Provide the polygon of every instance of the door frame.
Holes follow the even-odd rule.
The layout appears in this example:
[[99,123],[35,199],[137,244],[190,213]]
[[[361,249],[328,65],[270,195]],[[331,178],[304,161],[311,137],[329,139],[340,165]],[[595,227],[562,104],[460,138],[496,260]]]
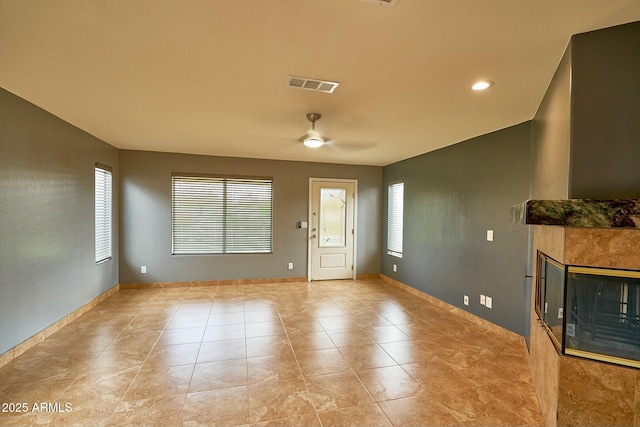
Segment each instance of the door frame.
[[357,238],[358,228],[357,223],[358,179],[326,178],[315,178],[311,177],[309,180],[308,205],[308,222],[309,226],[307,232],[307,280],[311,283],[312,271],[312,234],[311,230],[313,208],[312,209],[313,189],[314,182],[319,182],[354,183],[353,214],[353,253],[352,266],[353,264],[352,279],[356,280],[357,264]]

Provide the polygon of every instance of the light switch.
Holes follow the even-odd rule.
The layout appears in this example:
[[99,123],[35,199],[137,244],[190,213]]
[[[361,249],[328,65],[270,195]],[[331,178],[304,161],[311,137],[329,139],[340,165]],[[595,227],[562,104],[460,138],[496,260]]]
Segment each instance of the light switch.
[[492,230],[487,230],[487,241],[493,241],[494,239],[494,231]]

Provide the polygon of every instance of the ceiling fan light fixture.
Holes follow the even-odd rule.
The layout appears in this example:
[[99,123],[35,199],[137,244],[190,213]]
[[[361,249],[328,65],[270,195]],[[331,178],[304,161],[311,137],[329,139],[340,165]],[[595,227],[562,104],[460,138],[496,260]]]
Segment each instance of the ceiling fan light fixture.
[[307,137],[303,140],[303,144],[307,147],[312,148],[318,148],[324,145],[325,141],[315,130],[315,124],[322,116],[318,113],[307,113],[306,118],[311,122],[312,126],[311,131],[307,135]]
[[315,136],[307,138],[303,141],[303,143],[306,147],[313,148],[318,148],[324,145],[324,141],[320,138]]

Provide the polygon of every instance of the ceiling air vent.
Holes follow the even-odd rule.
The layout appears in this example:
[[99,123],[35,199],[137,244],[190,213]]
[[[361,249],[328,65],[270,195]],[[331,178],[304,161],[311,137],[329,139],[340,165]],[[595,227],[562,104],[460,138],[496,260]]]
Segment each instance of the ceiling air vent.
[[384,6],[392,7],[396,4],[398,0],[360,0],[369,3],[376,4]]
[[301,77],[289,76],[288,79],[288,86],[296,88],[318,91],[326,93],[332,93],[335,91],[339,84],[338,82],[333,82]]

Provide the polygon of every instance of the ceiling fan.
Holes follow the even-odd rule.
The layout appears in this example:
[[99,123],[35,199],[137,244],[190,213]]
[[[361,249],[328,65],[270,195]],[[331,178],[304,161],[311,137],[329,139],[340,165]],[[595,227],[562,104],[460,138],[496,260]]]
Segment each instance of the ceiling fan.
[[333,150],[336,150],[345,153],[350,153],[371,148],[377,145],[376,143],[355,142],[349,143],[337,141],[332,138],[321,135],[315,128],[315,124],[323,116],[319,113],[309,113],[305,115],[307,119],[311,124],[311,129],[296,141],[302,142],[306,147],[315,148],[326,146]]
[[318,148],[324,145],[326,141],[315,129],[315,123],[322,117],[320,113],[309,113],[305,116],[312,124],[311,130],[307,134],[302,137],[303,144],[307,147],[314,148]]

